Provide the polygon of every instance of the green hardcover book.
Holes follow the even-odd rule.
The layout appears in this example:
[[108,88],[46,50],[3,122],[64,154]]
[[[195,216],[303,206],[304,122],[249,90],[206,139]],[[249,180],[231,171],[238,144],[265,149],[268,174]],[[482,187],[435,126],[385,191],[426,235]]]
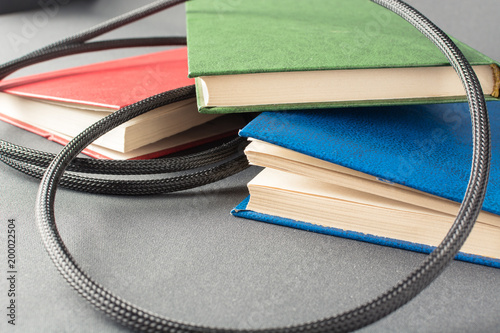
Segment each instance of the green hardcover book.
[[[213,113],[314,108],[347,106],[403,104],[465,101],[465,93],[460,81],[445,57],[434,44],[398,15],[368,0],[192,0],[187,3],[188,56],[190,76],[196,78],[199,108],[201,112]],[[476,71],[488,100],[498,97],[500,74],[495,61],[462,43],[455,40]]]

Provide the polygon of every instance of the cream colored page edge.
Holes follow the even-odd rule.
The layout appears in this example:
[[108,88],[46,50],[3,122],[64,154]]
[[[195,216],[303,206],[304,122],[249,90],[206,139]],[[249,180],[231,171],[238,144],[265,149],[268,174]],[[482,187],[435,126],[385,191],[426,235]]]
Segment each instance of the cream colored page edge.
[[[398,201],[418,206],[452,215],[456,215],[459,209],[459,204],[452,201],[401,185],[380,180],[373,176],[331,163],[266,142],[250,138],[251,142],[246,148],[245,152],[251,164],[267,167],[275,168],[284,171],[291,172],[311,177],[323,182],[329,182],[345,187],[355,188],[361,191],[366,191],[387,198],[397,198]],[[484,211],[479,214],[478,221],[493,225],[500,226],[500,216]]]
[[[208,107],[222,107],[279,104],[292,104],[330,102],[430,98],[466,96],[462,83],[451,66],[435,67],[392,68],[337,70],[291,72],[262,73],[204,76],[197,78],[202,87],[204,104]],[[485,94],[489,95],[493,92],[494,82],[492,69],[488,64],[473,67],[481,83]]]

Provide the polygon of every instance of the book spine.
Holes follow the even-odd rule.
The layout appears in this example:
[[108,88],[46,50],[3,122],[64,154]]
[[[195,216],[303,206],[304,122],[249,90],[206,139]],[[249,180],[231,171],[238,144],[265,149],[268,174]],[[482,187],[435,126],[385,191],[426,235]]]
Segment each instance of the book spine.
[[493,68],[494,86],[493,91],[491,94],[493,97],[498,98],[500,97],[500,70],[499,66],[495,64],[491,64],[492,70]]

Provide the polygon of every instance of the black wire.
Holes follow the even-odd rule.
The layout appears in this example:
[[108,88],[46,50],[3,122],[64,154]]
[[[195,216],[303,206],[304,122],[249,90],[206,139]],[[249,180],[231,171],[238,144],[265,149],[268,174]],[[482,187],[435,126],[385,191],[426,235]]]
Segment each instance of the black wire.
[[[195,188],[215,182],[240,172],[249,167],[248,162],[244,155],[240,155],[229,161],[194,172],[172,177],[172,176],[143,180],[112,179],[92,177],[86,177],[70,172],[66,172],[60,180],[60,186],[72,190],[96,194],[123,195],[151,195],[162,194]],[[32,165],[12,159],[0,155],[0,160],[15,169],[28,175],[41,180],[45,172],[46,168]]]
[[[67,170],[82,173],[88,173],[114,175],[141,175],[176,172],[198,168],[219,162],[241,151],[246,144],[246,140],[240,137],[237,137],[218,146],[199,152],[186,155],[146,160],[104,160],[85,158],[75,158],[73,162],[68,166]],[[10,164],[14,162],[22,163],[27,166],[41,167],[44,170],[57,155],[24,147],[0,140],[0,157],[7,161],[12,161],[5,163]]]
[[[455,256],[471,231],[483,203],[489,173],[490,159],[490,135],[488,117],[483,94],[476,76],[470,65],[457,47],[444,33],[421,14],[407,4],[397,0],[372,0],[396,13],[412,24],[437,45],[440,50],[446,55],[459,76],[465,88],[470,108],[473,130],[473,160],[470,178],[466,193],[455,222],[447,235],[441,243],[417,269],[395,286],[378,297],[354,309],[329,318],[293,326],[256,330],[236,330],[199,326],[178,322],[156,315],[118,297],[91,279],[77,264],[64,244],[59,235],[54,217],[54,204],[56,189],[70,163],[87,145],[106,132],[133,117],[155,108],[158,104],[179,100],[185,93],[184,88],[152,97],[116,112],[93,125],[69,142],[48,166],[41,182],[36,209],[38,227],[49,255],[62,275],[79,294],[100,310],[119,323],[131,329],[143,332],[228,332],[232,331],[249,332],[346,332],[361,328],[386,316],[405,304],[431,283]],[[102,26],[68,40],[78,42],[112,28]],[[127,21],[141,16],[141,8],[132,14],[113,20],[111,26],[116,27]],[[148,13],[163,6],[185,1],[159,1],[144,10]],[[51,47],[59,47],[62,43],[57,43],[40,51],[42,57],[45,52],[51,52]]]

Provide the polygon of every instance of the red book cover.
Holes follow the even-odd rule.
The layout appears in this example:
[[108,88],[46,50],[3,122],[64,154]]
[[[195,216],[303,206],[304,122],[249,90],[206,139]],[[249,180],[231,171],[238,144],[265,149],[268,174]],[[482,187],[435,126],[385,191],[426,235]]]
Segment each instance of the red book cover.
[[94,64],[8,80],[0,82],[0,90],[7,93],[22,96],[61,102],[67,102],[85,105],[104,107],[112,109],[118,109],[156,94],[170,90],[194,84],[194,79],[188,79],[187,48],[182,48]]

